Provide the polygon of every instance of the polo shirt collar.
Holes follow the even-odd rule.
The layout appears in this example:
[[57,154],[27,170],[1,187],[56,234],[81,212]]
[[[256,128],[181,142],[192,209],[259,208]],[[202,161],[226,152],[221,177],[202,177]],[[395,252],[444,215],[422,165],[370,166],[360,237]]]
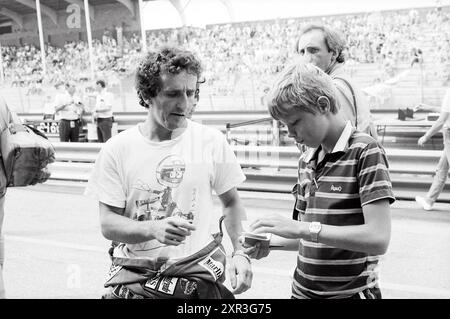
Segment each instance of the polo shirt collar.
[[[350,121],[347,121],[346,125],[343,130],[331,153],[344,152],[348,149],[348,143],[350,138],[356,129],[352,126]],[[322,145],[317,148],[312,148],[308,150],[305,156],[305,162],[307,163],[311,162],[311,160],[319,158],[318,157],[319,153],[322,149]]]

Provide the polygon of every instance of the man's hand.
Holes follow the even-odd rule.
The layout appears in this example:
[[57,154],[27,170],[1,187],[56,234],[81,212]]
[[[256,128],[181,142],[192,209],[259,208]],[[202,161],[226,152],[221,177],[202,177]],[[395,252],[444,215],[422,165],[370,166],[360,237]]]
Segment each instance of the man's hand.
[[258,260],[265,257],[269,255],[270,251],[270,240],[269,242],[265,241],[263,242],[259,241],[254,245],[250,245],[246,243],[245,244],[245,240],[244,236],[240,236],[242,237],[239,237],[239,241],[242,245],[244,247],[243,252],[249,256],[251,258],[257,259]]
[[424,145],[428,140],[427,136],[425,135],[423,135],[423,136],[419,138],[418,143],[419,146],[423,147]]
[[413,108],[413,112],[416,112],[422,110],[429,110],[429,108],[425,105],[421,103],[417,105]]
[[300,239],[300,228],[301,222],[296,221],[276,214],[273,214],[265,218],[260,218],[255,220],[250,226],[250,231],[254,233],[270,233],[282,237],[292,239]]
[[191,235],[191,231],[194,231],[196,228],[186,220],[178,216],[172,216],[170,217],[156,221],[150,221],[150,231],[153,237],[160,242],[164,244],[177,246],[181,244],[186,238],[186,237]]
[[230,264],[228,268],[228,272],[230,280],[231,286],[234,294],[239,294],[244,292],[250,288],[251,286],[253,274],[251,270],[251,264],[247,258],[239,254],[235,254],[231,259]]

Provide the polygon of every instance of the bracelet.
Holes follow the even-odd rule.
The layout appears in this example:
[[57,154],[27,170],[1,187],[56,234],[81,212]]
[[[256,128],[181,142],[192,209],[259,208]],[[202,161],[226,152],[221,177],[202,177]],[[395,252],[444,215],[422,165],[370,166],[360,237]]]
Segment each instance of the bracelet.
[[241,256],[247,259],[248,262],[251,263],[251,261],[250,257],[241,250],[237,250],[232,253],[232,257],[237,256]]

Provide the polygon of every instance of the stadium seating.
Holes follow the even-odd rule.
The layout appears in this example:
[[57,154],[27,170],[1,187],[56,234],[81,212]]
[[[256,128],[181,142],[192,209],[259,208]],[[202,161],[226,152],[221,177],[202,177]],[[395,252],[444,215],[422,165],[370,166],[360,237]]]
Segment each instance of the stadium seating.
[[[347,68],[357,84],[363,89],[385,81],[406,70],[411,72],[387,91],[381,102],[374,103],[373,108],[387,108],[410,107],[420,102],[438,105],[442,98],[443,89],[450,79],[450,15],[449,10],[437,11],[435,7],[420,11],[418,17],[412,18],[409,10],[390,11],[370,14],[353,14],[308,18],[284,19],[230,24],[208,25],[205,29],[189,27],[146,32],[149,49],[166,44],[182,45],[196,52],[204,64],[206,82],[203,86],[199,106],[205,110],[259,110],[264,107],[261,102],[264,92],[280,69],[295,57],[294,46],[299,30],[308,23],[318,21],[334,27],[344,36],[348,44],[347,57]],[[31,45],[16,47],[1,47],[5,66],[6,84],[1,91],[11,106],[22,112],[33,112],[41,108],[46,95],[53,95],[57,85],[66,80],[76,80],[82,93],[93,84],[88,82],[89,67],[88,48],[86,42],[68,42],[63,48],[47,47],[47,76],[44,80],[40,75],[40,54],[38,49]],[[132,91],[133,81],[132,75],[141,54],[139,38],[134,34],[124,39],[123,46],[119,48],[115,39],[107,35],[93,41],[95,55],[96,76],[108,79],[112,91],[119,92],[115,111],[133,111],[139,109]],[[412,63],[414,57],[412,51],[422,50],[422,62]]]

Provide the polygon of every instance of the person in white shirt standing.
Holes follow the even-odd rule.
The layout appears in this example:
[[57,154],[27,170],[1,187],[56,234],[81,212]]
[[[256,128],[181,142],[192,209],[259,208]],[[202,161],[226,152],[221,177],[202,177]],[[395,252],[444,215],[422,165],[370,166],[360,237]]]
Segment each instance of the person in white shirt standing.
[[450,92],[450,88],[447,88],[441,107],[435,107],[424,104],[421,104],[414,109],[414,111],[425,110],[436,112],[440,111],[440,115],[437,121],[433,125],[418,141],[418,146],[423,146],[427,142],[438,132],[442,129],[444,148],[437,167],[436,168],[432,184],[429,189],[425,197],[419,196],[415,197],[416,202],[426,211],[432,210],[433,205],[438,198],[445,186],[450,167]]
[[59,112],[60,121],[59,124],[59,134],[61,142],[78,142],[80,133],[81,123],[81,115],[83,111],[84,107],[80,97],[76,93],[75,84],[72,82],[67,82],[65,85],[65,92],[58,94],[55,98],[55,113]]
[[98,93],[96,97],[96,102],[94,111],[93,116],[97,123],[97,130],[98,142],[102,143],[107,141],[111,136],[113,121],[112,105],[113,101],[113,96],[106,88],[106,84],[104,80],[96,80],[96,89]]

